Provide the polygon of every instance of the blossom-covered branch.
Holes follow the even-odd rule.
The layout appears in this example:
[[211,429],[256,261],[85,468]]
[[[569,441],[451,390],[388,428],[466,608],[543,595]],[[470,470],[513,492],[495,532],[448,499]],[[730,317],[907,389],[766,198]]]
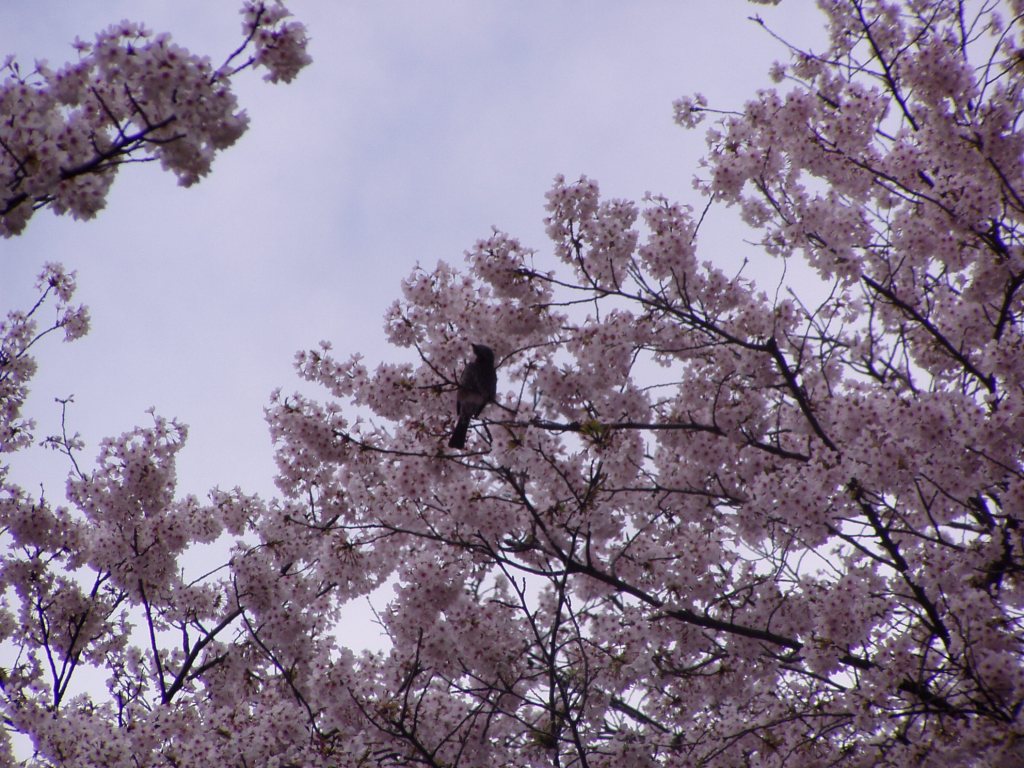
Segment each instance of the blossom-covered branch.
[[[247,0],[242,10],[245,43],[217,70],[207,60],[173,43],[168,34],[155,35],[139,23],[121,22],[98,34],[93,42],[76,41],[79,59],[56,70],[41,61],[28,73],[10,57],[4,64],[6,77],[0,88],[0,182],[0,235],[11,236],[21,232],[34,212],[43,207],[88,220],[104,207],[107,192],[120,164],[156,159],[185,186],[195,183],[209,172],[215,153],[232,145],[246,129],[248,121],[231,90],[231,75],[249,66],[267,68],[266,80],[289,82],[308,61],[304,26],[292,20],[281,3]],[[248,56],[241,65],[235,61],[242,55]]]

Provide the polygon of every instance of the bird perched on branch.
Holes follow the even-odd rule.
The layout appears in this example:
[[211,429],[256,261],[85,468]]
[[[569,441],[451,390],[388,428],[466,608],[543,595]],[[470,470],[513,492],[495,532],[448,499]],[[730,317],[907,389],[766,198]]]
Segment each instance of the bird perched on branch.
[[461,375],[457,391],[456,408],[458,419],[448,444],[452,448],[460,449],[464,448],[470,420],[479,415],[486,405],[496,397],[496,374],[493,349],[481,344],[471,344],[476,358],[466,366]]

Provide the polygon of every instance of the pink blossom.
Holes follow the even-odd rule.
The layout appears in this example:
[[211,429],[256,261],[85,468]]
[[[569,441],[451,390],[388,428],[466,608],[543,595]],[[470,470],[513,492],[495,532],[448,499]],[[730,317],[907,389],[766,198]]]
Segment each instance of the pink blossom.
[[[0,648],[0,708],[10,731],[29,737],[39,765],[394,765],[1015,766],[1024,754],[1022,632],[1024,597],[1024,235],[1019,1],[1012,22],[944,0],[827,0],[829,46],[822,54],[799,50],[739,112],[711,111],[701,96],[679,102],[676,116],[686,128],[715,113],[695,205],[648,194],[640,203],[606,197],[595,179],[557,177],[545,201],[549,253],[494,230],[471,246],[462,263],[416,268],[385,315],[385,333],[403,357],[380,361],[335,352],[328,341],[295,356],[302,392],[275,391],[265,413],[277,459],[276,499],[216,488],[205,501],[177,492],[177,460],[187,427],[165,417],[102,442],[93,462],[74,433],[45,439],[69,460],[66,507],[14,485],[0,469]],[[28,195],[4,214],[8,235],[17,232],[34,203],[85,216],[100,209],[116,158],[181,130],[181,139],[151,150],[187,184],[245,127],[226,83],[233,65],[218,70],[136,25],[120,23],[82,47],[80,65],[7,82],[0,103],[25,119],[5,125],[11,187]],[[0,322],[0,451],[23,450],[36,439],[21,411],[35,367],[30,347],[59,327],[70,341],[88,330],[85,312],[72,305],[75,276],[48,264],[38,280],[39,303]],[[700,210],[713,203],[738,206],[765,253],[804,269],[798,282],[766,287],[721,268],[699,242]],[[252,60],[286,82],[304,62],[304,33],[280,5],[246,4],[243,14]],[[491,345],[497,357],[498,393],[473,422],[465,451],[448,451],[453,402],[472,342]],[[360,655],[347,647],[349,604],[391,590],[376,606],[387,647]],[[136,147],[105,124],[104,104],[146,135]],[[138,88],[84,98],[97,73]],[[70,156],[89,164],[96,141],[102,162],[87,173],[61,174]],[[170,87],[187,108],[168,110]],[[57,319],[39,331],[44,306]]]

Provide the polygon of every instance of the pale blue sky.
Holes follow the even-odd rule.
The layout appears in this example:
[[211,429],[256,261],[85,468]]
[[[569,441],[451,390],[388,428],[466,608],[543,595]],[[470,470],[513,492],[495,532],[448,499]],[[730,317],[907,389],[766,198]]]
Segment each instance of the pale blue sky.
[[[82,224],[41,211],[20,238],[0,242],[0,310],[29,305],[33,276],[48,259],[79,270],[79,299],[93,311],[92,332],[76,344],[45,343],[27,411],[40,421],[40,436],[54,430],[60,414],[53,397],[76,395],[69,422],[87,438],[86,465],[91,465],[99,439],[147,422],[146,407],[191,425],[190,440],[179,465],[180,489],[201,494],[214,485],[272,494],[273,458],[262,411],[273,388],[298,386],[291,365],[294,352],[331,339],[339,356],[362,351],[371,364],[400,355],[384,345],[380,318],[414,263],[461,262],[462,252],[497,225],[545,254],[543,196],[555,174],[596,178],[606,196],[638,198],[648,190],[699,206],[690,183],[703,148],[703,129],[687,131],[672,125],[672,99],[700,90],[715,107],[737,107],[759,87],[768,85],[767,68],[787,52],[747,17],[758,12],[796,42],[821,43],[820,16],[810,0],[788,0],[776,9],[734,0],[639,2],[485,2],[481,0],[418,2],[294,0],[289,6],[308,27],[314,63],[290,86],[271,86],[250,73],[239,77],[236,91],[252,122],[241,142],[217,159],[212,176],[187,191],[153,165],[124,168],[99,219]],[[139,19],[218,62],[241,40],[234,0],[11,0],[0,6],[0,53],[15,53],[24,64],[46,57],[53,66],[73,56],[69,42],[123,18]],[[713,211],[704,233],[702,258],[728,263],[757,252],[745,247],[728,211]],[[16,478],[32,489],[64,473],[58,456],[16,457]]]

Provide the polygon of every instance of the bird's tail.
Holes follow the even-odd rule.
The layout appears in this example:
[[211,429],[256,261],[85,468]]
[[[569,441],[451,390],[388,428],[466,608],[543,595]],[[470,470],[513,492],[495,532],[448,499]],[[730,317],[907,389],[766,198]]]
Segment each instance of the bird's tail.
[[459,418],[447,445],[451,448],[462,449],[465,445],[469,422],[469,418]]

